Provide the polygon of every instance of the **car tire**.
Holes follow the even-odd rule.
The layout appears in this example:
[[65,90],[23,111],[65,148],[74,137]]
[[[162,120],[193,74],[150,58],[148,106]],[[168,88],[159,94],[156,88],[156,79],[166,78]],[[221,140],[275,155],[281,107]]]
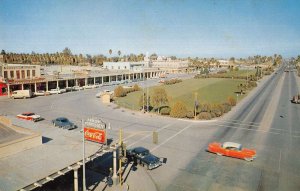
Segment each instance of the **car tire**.
[[245,158],[243,159],[249,162],[253,161],[253,158]]
[[224,154],[218,153],[216,153],[217,155],[222,156]]

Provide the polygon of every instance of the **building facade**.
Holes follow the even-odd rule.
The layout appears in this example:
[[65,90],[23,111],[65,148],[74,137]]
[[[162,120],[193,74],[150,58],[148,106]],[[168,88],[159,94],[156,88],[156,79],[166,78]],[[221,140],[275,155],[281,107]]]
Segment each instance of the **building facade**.
[[38,78],[41,76],[40,71],[40,65],[32,65],[14,64],[0,64],[0,76],[6,80],[18,80],[31,79]]
[[142,70],[143,68],[148,66],[147,62],[105,62],[103,63],[103,67],[104,69],[115,70]]

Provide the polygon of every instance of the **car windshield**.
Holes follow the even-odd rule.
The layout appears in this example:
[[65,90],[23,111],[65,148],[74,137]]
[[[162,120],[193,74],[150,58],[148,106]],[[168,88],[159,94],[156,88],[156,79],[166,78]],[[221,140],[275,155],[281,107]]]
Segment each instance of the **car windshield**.
[[31,116],[35,114],[33,113],[26,113],[22,115],[28,116]]
[[58,120],[60,120],[60,121],[65,123],[70,121],[67,120],[69,119],[63,118]]

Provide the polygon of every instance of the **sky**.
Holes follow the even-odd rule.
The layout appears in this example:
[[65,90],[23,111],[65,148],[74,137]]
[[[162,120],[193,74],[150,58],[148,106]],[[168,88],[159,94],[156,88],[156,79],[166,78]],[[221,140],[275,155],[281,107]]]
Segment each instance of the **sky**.
[[152,0],[109,0],[105,1],[101,0],[0,0],[0,49],[4,49],[6,52],[29,53],[33,51],[37,53],[51,53],[60,52],[66,47],[70,48],[73,54],[88,54],[95,55],[100,54],[109,55],[108,50],[112,49],[115,56],[118,50],[123,54],[138,53],[149,54],[155,53],[167,56],[174,55],[178,57],[210,57],[227,58],[232,56],[237,57],[246,57],[256,55],[266,55],[281,54],[286,57],[299,55],[300,45],[300,1],[296,0],[172,0],[162,0],[158,1]]

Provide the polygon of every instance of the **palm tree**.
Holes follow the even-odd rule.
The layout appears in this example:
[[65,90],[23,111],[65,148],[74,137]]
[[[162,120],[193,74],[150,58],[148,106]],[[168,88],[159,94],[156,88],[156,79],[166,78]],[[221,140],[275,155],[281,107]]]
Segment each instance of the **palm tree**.
[[121,55],[121,51],[119,49],[118,53],[119,57]]
[[109,53],[111,56],[112,52],[112,49],[109,49]]

